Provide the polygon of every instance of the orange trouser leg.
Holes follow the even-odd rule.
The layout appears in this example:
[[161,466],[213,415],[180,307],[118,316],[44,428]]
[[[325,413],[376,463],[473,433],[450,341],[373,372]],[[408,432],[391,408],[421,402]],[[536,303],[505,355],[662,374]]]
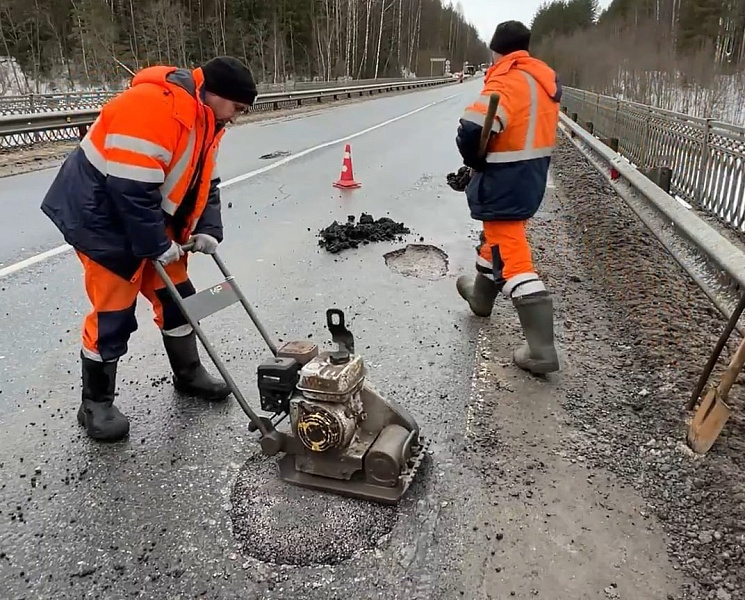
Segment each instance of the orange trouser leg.
[[[173,299],[165,284],[155,270],[154,266],[148,262],[143,272],[142,286],[141,290],[143,295],[149,300],[153,308],[155,324],[162,330],[164,334],[178,336],[190,333],[191,328],[186,319]],[[165,270],[176,287],[181,296],[185,298],[193,295],[196,291],[188,276],[188,255],[183,255],[180,260],[165,266]]]
[[526,221],[492,221],[483,223],[483,239],[478,251],[480,266],[485,267],[484,274],[488,276],[492,275],[495,281],[499,283],[508,280],[516,275],[533,272],[533,265],[531,252],[526,235]]
[[140,280],[133,283],[120,277],[80,252],[76,252],[83,266],[86,293],[92,305],[92,309],[86,316],[84,320],[82,339],[84,355],[93,360],[106,361],[116,360],[127,352],[129,339],[132,333],[138,329],[135,315],[136,301],[140,286]]
[[482,241],[478,249],[477,270],[487,277],[494,280],[507,297],[513,297],[518,294],[515,288],[520,287],[519,296],[546,290],[535,271],[531,251],[526,234],[526,227],[527,221],[492,221],[483,223]]

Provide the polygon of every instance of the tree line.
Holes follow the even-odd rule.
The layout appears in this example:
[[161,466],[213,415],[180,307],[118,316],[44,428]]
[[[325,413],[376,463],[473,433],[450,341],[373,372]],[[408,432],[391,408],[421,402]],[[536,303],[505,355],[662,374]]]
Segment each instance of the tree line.
[[[453,72],[461,70],[464,62],[477,63],[488,60],[488,48],[464,17],[460,6],[438,0],[3,0],[0,4],[0,53],[13,58],[31,80],[58,79],[85,86],[114,85],[128,78],[128,73],[152,64],[171,64],[194,67],[217,55],[228,54],[244,59],[259,81],[273,83],[295,80],[354,78],[402,77],[410,73],[429,75],[432,64],[437,74],[442,73],[442,63],[430,63],[430,58],[449,58]],[[23,87],[23,81],[14,81],[15,87]]]
[[613,0],[607,9],[600,11],[596,0],[566,0],[543,3],[532,21],[534,52],[558,70],[565,84],[696,115],[740,121],[745,120],[745,2],[741,0]]

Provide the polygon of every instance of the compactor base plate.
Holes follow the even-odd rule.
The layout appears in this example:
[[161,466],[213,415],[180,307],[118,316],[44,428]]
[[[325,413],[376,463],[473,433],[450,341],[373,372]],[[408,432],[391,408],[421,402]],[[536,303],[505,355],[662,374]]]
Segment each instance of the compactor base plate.
[[341,480],[313,475],[297,471],[295,467],[295,456],[288,454],[282,457],[278,462],[280,478],[289,483],[304,488],[328,492],[343,496],[390,505],[396,505],[406,493],[420,468],[430,444],[430,440],[420,436],[419,440],[420,444],[416,451],[411,457],[408,463],[408,468],[400,475],[399,484],[394,487],[384,487],[366,482],[361,474],[350,480]]

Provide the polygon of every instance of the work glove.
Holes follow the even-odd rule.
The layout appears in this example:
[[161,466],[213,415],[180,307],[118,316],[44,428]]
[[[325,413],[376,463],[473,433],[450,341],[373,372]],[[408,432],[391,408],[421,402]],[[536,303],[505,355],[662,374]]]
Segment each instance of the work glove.
[[194,243],[193,250],[195,252],[200,252],[206,254],[214,254],[218,246],[218,241],[213,237],[207,234],[194,234],[188,241]]
[[466,166],[471,168],[474,172],[481,173],[485,171],[487,166],[487,162],[485,158],[473,156],[469,156],[463,161]]
[[157,260],[163,265],[167,265],[174,262],[178,261],[184,254],[184,252],[180,245],[173,240],[168,250],[158,257]]

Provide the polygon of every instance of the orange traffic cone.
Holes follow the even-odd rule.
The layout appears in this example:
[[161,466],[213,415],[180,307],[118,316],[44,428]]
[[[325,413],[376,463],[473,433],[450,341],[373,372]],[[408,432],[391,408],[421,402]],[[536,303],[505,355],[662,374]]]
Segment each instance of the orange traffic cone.
[[334,187],[346,189],[358,188],[362,186],[360,183],[354,180],[350,144],[346,144],[345,149],[343,163],[341,171],[340,179],[333,183]]

